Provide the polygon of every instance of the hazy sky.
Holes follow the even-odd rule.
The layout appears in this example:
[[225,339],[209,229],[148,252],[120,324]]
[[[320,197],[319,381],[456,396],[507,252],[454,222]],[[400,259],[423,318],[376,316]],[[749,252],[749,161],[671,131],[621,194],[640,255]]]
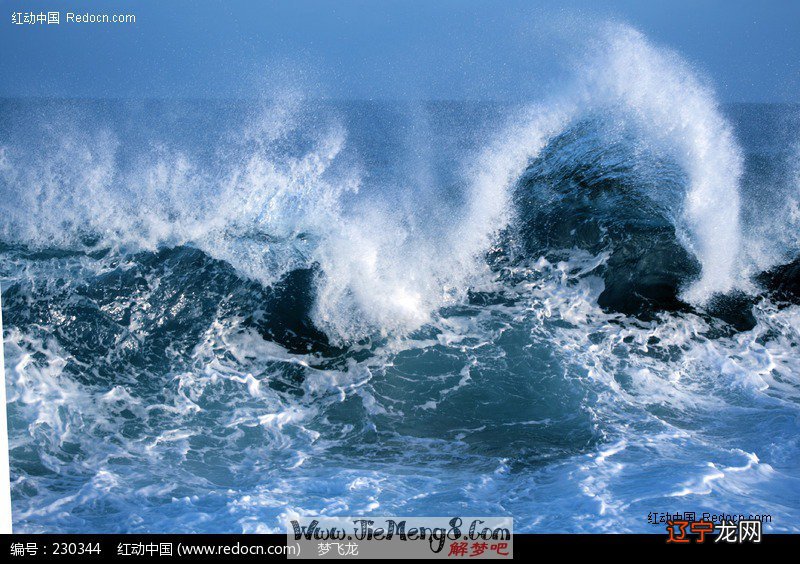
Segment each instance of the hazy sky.
[[[579,41],[579,27],[610,18],[633,25],[655,42],[677,50],[711,80],[723,101],[800,101],[800,0],[743,1],[739,0],[658,0],[544,2],[511,0],[326,0],[249,1],[175,0],[1,0],[0,37],[0,96],[131,97],[249,97],[293,85],[319,97],[390,99],[535,99],[558,81],[572,41]],[[136,24],[71,24],[64,22],[66,12],[135,13]],[[13,25],[12,12],[61,11],[61,25]]]

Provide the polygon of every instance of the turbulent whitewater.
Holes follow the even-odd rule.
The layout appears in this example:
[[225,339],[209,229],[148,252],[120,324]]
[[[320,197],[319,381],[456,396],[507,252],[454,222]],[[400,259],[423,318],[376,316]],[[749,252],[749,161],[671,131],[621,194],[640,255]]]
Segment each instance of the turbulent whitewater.
[[523,104],[464,102],[322,102],[294,93],[258,101],[2,100],[0,106],[0,258],[14,527],[18,532],[283,532],[283,519],[297,515],[512,515],[518,532],[663,532],[647,522],[653,511],[770,515],[769,530],[798,532],[800,488],[800,107],[785,105],[720,105],[711,86],[678,56],[624,26],[610,25],[592,39],[571,80],[546,100]]

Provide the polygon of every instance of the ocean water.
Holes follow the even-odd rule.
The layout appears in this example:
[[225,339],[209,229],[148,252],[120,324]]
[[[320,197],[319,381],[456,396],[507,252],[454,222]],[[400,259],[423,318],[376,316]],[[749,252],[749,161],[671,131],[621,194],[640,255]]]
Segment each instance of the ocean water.
[[646,521],[652,511],[770,515],[769,531],[800,532],[800,107],[768,104],[725,105],[684,60],[627,28],[614,28],[576,68],[575,79],[547,100],[529,103],[318,101],[292,91],[265,100],[0,100],[0,260],[14,529],[18,532],[283,532],[285,518],[300,515],[512,515],[518,532],[664,532]]

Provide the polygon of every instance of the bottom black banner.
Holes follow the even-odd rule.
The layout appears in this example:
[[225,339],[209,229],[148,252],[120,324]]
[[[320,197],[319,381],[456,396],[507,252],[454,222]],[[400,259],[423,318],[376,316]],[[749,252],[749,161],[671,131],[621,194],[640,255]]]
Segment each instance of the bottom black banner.
[[[137,535],[65,535],[51,534],[25,535],[3,535],[3,549],[7,559],[12,562],[101,562],[106,561],[151,562],[177,560],[221,561],[287,559],[358,559],[358,553],[340,557],[336,554],[302,553],[292,539],[280,534],[265,535],[155,534]],[[765,534],[758,544],[703,542],[680,543],[668,542],[667,535],[554,535],[514,534],[514,558],[525,558],[535,550],[545,546],[557,547],[566,551],[571,548],[640,546],[654,548],[685,546],[707,546],[756,547],[798,545],[799,535]],[[460,553],[436,555],[453,560],[476,560],[467,553]]]

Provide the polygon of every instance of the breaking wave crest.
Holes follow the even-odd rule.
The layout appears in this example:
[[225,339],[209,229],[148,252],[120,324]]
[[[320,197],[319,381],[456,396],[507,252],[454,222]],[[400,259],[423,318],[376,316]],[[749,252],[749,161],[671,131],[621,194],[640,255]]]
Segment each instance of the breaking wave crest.
[[[72,248],[106,246],[137,250],[189,244],[233,265],[242,275],[270,286],[294,269],[317,267],[315,322],[334,339],[354,341],[374,333],[405,333],[429,321],[439,308],[464,298],[466,290],[486,269],[484,258],[504,228],[534,213],[532,200],[543,198],[556,171],[539,171],[543,180],[515,199],[514,192],[529,165],[541,166],[543,149],[562,175],[579,175],[587,166],[605,180],[629,186],[577,186],[579,199],[601,191],[605,197],[629,198],[620,205],[637,207],[642,219],[661,223],[683,250],[673,250],[685,264],[656,283],[680,286],[681,297],[691,303],[704,303],[713,295],[744,287],[751,272],[742,261],[738,192],[742,154],[709,89],[676,54],[656,48],[635,30],[611,24],[600,36],[574,83],[553,103],[514,110],[491,136],[496,139],[471,157],[462,156],[459,197],[438,197],[423,209],[395,206],[397,193],[357,195],[365,174],[363,166],[344,152],[348,136],[339,116],[320,119],[300,97],[286,97],[256,114],[237,137],[228,130],[199,155],[149,140],[131,151],[119,135],[102,128],[95,132],[79,132],[76,123],[48,125],[34,152],[7,146],[3,152],[5,238],[29,244]],[[613,158],[624,158],[627,169],[614,169]],[[591,129],[593,140],[579,137]],[[578,136],[571,147],[563,139]]]

